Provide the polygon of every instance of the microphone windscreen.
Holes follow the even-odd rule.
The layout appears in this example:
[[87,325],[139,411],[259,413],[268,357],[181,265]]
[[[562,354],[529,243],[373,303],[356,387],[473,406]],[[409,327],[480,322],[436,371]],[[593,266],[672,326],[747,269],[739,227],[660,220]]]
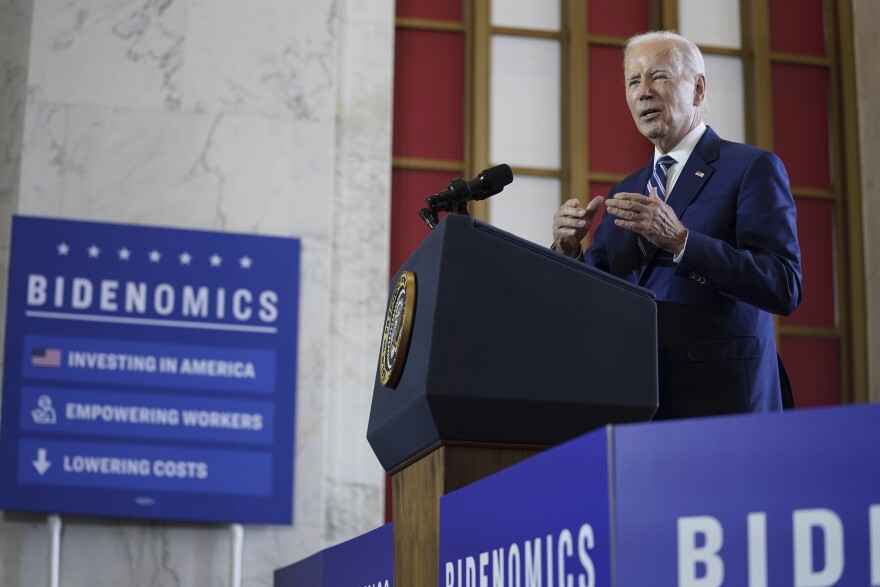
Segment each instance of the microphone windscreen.
[[481,172],[480,178],[483,183],[488,186],[490,190],[500,191],[505,186],[509,184],[513,181],[513,175],[510,167],[506,164],[501,164],[487,169]]

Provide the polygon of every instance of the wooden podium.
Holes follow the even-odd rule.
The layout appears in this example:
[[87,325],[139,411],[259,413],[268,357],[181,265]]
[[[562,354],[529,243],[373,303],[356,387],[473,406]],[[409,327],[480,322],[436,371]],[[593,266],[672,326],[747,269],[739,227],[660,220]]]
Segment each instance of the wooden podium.
[[489,475],[539,452],[538,448],[525,448],[470,445],[466,443],[443,444],[392,475],[392,502],[394,526],[394,584],[437,587],[439,578],[439,542],[440,496]]
[[656,306],[651,292],[467,217],[447,215],[403,265],[392,282],[367,435],[380,464],[392,474],[395,584],[402,587],[437,587],[439,580],[439,496],[489,475],[556,444],[606,424],[650,420],[657,408]]

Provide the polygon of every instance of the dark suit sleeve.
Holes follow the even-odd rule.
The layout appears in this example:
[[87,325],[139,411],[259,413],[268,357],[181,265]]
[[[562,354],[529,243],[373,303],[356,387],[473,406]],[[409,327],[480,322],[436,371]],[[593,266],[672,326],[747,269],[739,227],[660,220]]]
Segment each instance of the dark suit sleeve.
[[709,286],[725,295],[748,303],[774,314],[789,315],[801,301],[801,278],[800,253],[797,241],[796,211],[786,172],[782,163],[774,153],[762,151],[746,167],[738,188],[733,231],[735,243],[708,235],[688,227],[687,217],[682,219],[689,232],[685,253],[676,269],[676,274],[683,277],[704,276],[709,280]]

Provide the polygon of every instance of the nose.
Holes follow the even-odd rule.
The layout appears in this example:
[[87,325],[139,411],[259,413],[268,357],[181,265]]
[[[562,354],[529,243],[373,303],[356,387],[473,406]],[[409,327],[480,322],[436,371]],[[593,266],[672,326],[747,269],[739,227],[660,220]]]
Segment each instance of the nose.
[[652,81],[650,77],[647,76],[642,78],[639,82],[638,87],[638,100],[644,100],[649,99],[653,97],[653,85]]

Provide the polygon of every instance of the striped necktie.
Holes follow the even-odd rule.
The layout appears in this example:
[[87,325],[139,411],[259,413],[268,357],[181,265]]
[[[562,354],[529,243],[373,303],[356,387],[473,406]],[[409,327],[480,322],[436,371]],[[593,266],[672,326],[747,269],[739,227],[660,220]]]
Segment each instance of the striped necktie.
[[[675,159],[668,155],[663,155],[657,161],[652,175],[649,179],[646,190],[646,195],[650,195],[651,188],[657,187],[657,196],[662,200],[666,201],[666,184],[668,167],[676,163]],[[644,259],[647,255],[649,248],[653,245],[639,234],[637,241],[641,253]]]
[[666,200],[666,188],[667,172],[669,167],[677,162],[670,155],[662,155],[657,161],[652,175],[649,179],[646,192],[648,196],[652,187],[657,187],[657,193],[661,200]]

